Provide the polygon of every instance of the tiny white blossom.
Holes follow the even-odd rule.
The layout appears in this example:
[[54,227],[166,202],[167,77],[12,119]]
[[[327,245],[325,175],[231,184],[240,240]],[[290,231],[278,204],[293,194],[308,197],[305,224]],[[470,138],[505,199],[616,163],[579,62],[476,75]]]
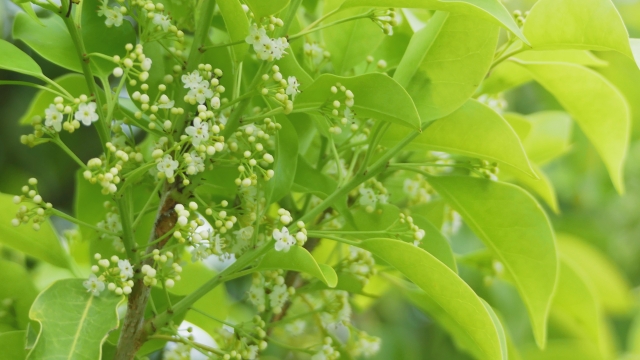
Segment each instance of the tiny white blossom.
[[359,192],[360,194],[359,203],[364,206],[371,206],[375,208],[376,205],[378,200],[373,190],[369,188],[363,188],[365,187],[361,188],[360,188]]
[[154,16],[152,23],[156,25],[161,27],[164,32],[168,31],[171,25],[171,22],[169,16],[157,13]]
[[91,274],[88,280],[83,281],[83,285],[87,290],[87,292],[91,292],[93,296],[99,296],[100,292],[104,290],[105,289],[105,285],[103,281],[98,278],[97,278],[95,274]]
[[276,241],[275,246],[276,251],[281,251],[288,252],[291,246],[295,245],[296,241],[294,237],[289,234],[288,228],[283,227],[281,231],[276,228],[273,232],[273,237]]
[[141,63],[141,69],[144,71],[149,71],[151,68],[152,63],[152,59],[147,57]]
[[192,137],[192,142],[194,146],[199,146],[202,141],[207,141],[209,138],[208,126],[208,122],[202,121],[200,118],[196,117],[194,121],[192,126],[188,126],[185,130],[186,134]]
[[184,84],[184,88],[194,89],[195,88],[204,80],[197,70],[192,72],[182,76],[181,79]]
[[173,160],[172,156],[168,154],[167,153],[159,163],[158,162],[157,168],[159,172],[163,172],[166,176],[168,178],[172,178],[174,175],[175,170],[177,169],[179,165],[178,161]]
[[81,121],[85,126],[89,126],[93,122],[97,121],[100,118],[96,112],[97,107],[95,102],[91,102],[89,103],[81,103],[78,108],[78,111],[75,112],[75,119]]
[[121,277],[125,280],[131,278],[133,278],[134,274],[133,268],[129,261],[130,260],[125,259],[123,260],[119,260],[118,263],[118,268],[120,269],[120,273]]
[[56,109],[55,105],[51,104],[45,111],[45,125],[49,127],[53,127],[55,131],[60,132],[62,126],[63,114]]
[[294,100],[296,95],[300,92],[298,88],[299,84],[297,78],[294,76],[289,76],[287,82],[286,94],[290,96],[292,101]]
[[209,87],[209,83],[207,81],[203,81],[193,87],[188,91],[187,97],[194,100],[200,104],[205,104],[206,100],[212,98],[214,93]]
[[256,46],[256,44],[261,44],[268,40],[269,40],[269,38],[266,33],[265,29],[261,27],[258,27],[257,24],[252,24],[254,25],[250,28],[250,32],[249,34],[245,39],[245,41],[249,44],[253,46]]
[[121,26],[123,22],[123,16],[121,12],[119,7],[117,6],[112,9],[107,6],[105,1],[101,8],[98,12],[99,16],[105,16],[105,24],[107,27],[111,27],[115,25],[117,27]]

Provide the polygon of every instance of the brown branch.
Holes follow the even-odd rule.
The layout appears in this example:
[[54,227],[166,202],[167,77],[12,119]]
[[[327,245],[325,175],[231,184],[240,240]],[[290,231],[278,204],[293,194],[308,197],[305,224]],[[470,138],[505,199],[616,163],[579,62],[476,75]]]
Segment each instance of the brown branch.
[[[120,360],[129,360],[134,359],[135,355],[146,339],[146,335],[143,328],[144,322],[144,314],[150,294],[150,287],[145,285],[140,270],[144,265],[152,265],[153,261],[153,257],[147,256],[135,269],[135,276],[134,285],[128,299],[127,312],[123,324],[116,352],[115,359]],[[174,208],[177,203],[173,196],[174,187],[165,184],[165,188],[161,199],[154,226],[149,242],[152,242],[169,232],[176,225],[177,217]],[[149,246],[146,251],[146,255],[152,253],[154,249],[160,249],[165,245],[169,238],[168,238],[153,246]]]

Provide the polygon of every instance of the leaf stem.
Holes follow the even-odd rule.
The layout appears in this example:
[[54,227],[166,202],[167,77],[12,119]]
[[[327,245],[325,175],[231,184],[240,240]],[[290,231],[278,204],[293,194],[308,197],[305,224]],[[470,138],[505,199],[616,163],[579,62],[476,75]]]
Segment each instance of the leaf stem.
[[81,226],[87,227],[93,230],[106,234],[120,237],[121,234],[109,231],[90,224],[76,218],[61,211],[54,208],[52,208],[48,211],[51,211],[52,215],[59,217]]

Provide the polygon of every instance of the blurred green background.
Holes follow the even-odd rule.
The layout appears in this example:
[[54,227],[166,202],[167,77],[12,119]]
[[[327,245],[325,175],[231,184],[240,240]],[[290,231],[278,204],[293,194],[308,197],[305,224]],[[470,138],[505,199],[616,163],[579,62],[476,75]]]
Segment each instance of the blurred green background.
[[[631,106],[634,125],[633,135],[626,166],[626,193],[620,197],[614,190],[603,165],[595,151],[578,128],[574,126],[573,147],[566,155],[544,166],[558,193],[561,214],[555,215],[547,208],[557,231],[576,235],[587,241],[609,256],[626,275],[633,288],[640,286],[640,74],[632,60],[616,53],[596,53],[612,66],[598,70],[621,89]],[[43,197],[65,212],[72,212],[76,165],[59,149],[52,145],[42,145],[32,149],[19,143],[19,136],[30,132],[30,128],[18,124],[36,91],[32,88],[0,85],[0,193],[18,193],[29,177],[38,177],[40,191]],[[392,292],[377,300],[365,310],[356,314],[358,326],[372,334],[383,338],[383,347],[376,359],[467,359],[468,357],[458,352],[447,334],[419,310],[407,303]],[[529,83],[505,94],[510,110],[526,114],[544,110],[562,109],[553,97],[537,84]],[[99,154],[100,149],[94,129],[84,127],[72,135],[63,134],[65,142],[84,161]],[[640,0],[616,0],[616,4],[626,23],[631,37],[640,38]],[[614,345],[622,352],[629,347],[627,337],[634,317],[632,313],[608,319],[615,336]],[[11,24],[18,7],[6,0],[0,0],[0,35],[11,42]],[[23,44],[17,41],[19,47],[33,56],[50,79],[65,74],[65,70],[45,61]],[[528,10],[535,1],[505,0],[505,5],[511,10]],[[454,245],[474,241],[470,232],[464,229],[453,239]],[[19,74],[0,71],[0,80],[28,80]],[[514,333],[514,341],[522,345],[532,340],[526,329],[522,334]],[[461,274],[470,277],[467,282],[474,283],[473,274],[462,269]],[[6,249],[2,249],[3,256],[12,257],[17,255]],[[505,290],[504,297],[515,296],[509,290]],[[525,327],[516,324],[512,331]],[[483,289],[474,288],[483,296]],[[525,310],[515,308],[514,313]]]

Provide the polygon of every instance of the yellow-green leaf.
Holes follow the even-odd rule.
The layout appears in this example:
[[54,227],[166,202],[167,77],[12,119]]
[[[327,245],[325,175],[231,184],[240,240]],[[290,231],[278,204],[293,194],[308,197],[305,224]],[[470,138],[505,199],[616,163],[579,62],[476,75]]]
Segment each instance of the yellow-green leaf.
[[44,76],[40,67],[33,59],[14,45],[4,40],[0,39],[0,54],[3,54],[0,58],[0,69],[3,69],[20,73],[40,78]]
[[481,300],[474,292],[457,274],[426,251],[408,243],[397,240],[385,239],[371,239],[360,242],[358,246],[372,253],[399,271],[423,291],[409,293],[410,298],[451,332],[457,334],[467,349],[481,359],[506,359],[506,353],[503,353],[499,333],[490,313]]
[[528,310],[536,341],[543,348],[546,340],[546,327],[549,310],[557,278],[557,258],[554,235],[547,216],[532,196],[517,186],[478,178],[455,176],[429,177],[428,181],[439,194],[462,216],[466,223],[504,265],[505,269],[515,284]]
[[518,62],[531,73],[535,80],[555,96],[560,103],[576,121],[593,144],[603,160],[609,172],[612,181],[615,187],[620,193],[624,192],[623,173],[623,168],[629,142],[630,128],[630,116],[629,109],[624,97],[611,83],[598,73],[585,67],[577,65],[564,63],[536,63]]
[[593,285],[599,301],[607,312],[618,314],[625,314],[630,310],[633,302],[631,295],[631,286],[621,270],[617,267],[615,263],[594,247],[582,240],[567,234],[558,234],[558,247],[563,256],[571,260],[575,265],[579,267]]
[[19,331],[11,331],[0,334],[0,349],[2,349],[2,354],[3,358],[10,360],[24,360],[27,354],[27,350],[25,349],[26,343],[26,331],[23,330]]
[[117,328],[119,321],[117,310],[118,305],[123,301],[125,297],[115,295],[107,290],[103,291],[99,296],[92,296],[83,285],[81,279],[67,279],[56,282],[37,297],[30,311],[30,318],[40,323],[40,331],[34,347],[30,352],[27,358],[32,360],[87,359],[101,359],[102,345],[106,339],[109,332]]
[[424,28],[414,34],[404,55],[394,75],[394,79],[404,86],[413,99],[423,122],[440,118],[451,113],[464,104],[476,90],[486,75],[492,62],[500,28],[491,23],[482,21],[473,16],[441,12],[437,12]]
[[548,49],[576,49],[599,50],[614,50],[633,58],[625,25],[611,0],[539,0],[532,8],[526,20],[523,32],[533,48],[541,50]]
[[288,252],[277,251],[273,249],[266,253],[256,269],[263,270],[275,270],[280,269],[296,271],[305,273],[315,277],[327,285],[332,288],[336,286],[338,279],[337,275],[331,266],[323,264],[318,264],[310,253],[302,247],[298,246],[292,246]]

